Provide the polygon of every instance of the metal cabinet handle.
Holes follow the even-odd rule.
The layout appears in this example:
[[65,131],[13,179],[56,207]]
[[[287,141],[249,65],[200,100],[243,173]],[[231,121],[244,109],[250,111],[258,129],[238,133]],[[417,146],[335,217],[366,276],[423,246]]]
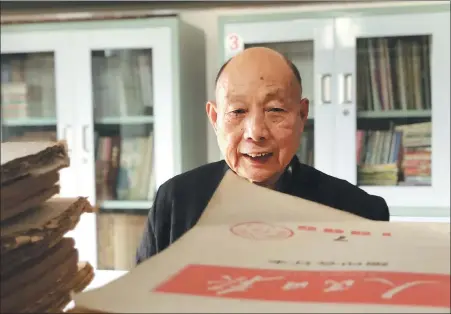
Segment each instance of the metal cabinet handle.
[[331,102],[331,75],[329,74],[323,74],[321,78],[321,102],[324,104],[330,104]]
[[67,144],[68,153],[70,154],[72,151],[72,134],[69,135],[68,133],[72,130],[72,127],[69,125],[67,125],[63,128],[62,137],[66,142]]
[[87,142],[89,126],[88,125],[84,125],[82,128],[82,146],[83,150],[85,153],[89,153],[88,143]]
[[343,99],[343,104],[351,104],[352,102],[352,74],[348,73],[343,75]]

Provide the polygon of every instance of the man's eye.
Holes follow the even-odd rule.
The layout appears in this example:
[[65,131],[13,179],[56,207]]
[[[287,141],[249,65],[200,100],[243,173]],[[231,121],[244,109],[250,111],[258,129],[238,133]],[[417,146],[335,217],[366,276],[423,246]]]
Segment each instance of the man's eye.
[[271,108],[270,111],[275,112],[281,112],[286,111],[284,109],[280,108]]
[[239,109],[231,111],[231,113],[236,115],[245,113],[245,110],[243,109]]

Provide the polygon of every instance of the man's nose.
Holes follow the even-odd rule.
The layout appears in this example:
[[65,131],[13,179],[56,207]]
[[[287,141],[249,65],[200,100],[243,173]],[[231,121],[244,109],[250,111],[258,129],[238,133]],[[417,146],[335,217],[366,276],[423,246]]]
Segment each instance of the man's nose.
[[269,131],[266,123],[264,114],[256,114],[254,115],[249,115],[246,124],[244,135],[245,139],[250,139],[257,142],[260,141],[264,140],[268,138]]

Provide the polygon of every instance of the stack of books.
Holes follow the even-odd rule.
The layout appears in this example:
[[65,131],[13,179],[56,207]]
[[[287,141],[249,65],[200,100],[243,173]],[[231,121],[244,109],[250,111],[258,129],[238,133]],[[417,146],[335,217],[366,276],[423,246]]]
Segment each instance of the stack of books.
[[397,164],[365,164],[359,166],[358,171],[358,177],[359,185],[397,185],[398,179],[398,168]]
[[63,237],[67,232],[75,228],[83,213],[93,211],[90,203],[84,198],[63,198],[55,197],[59,192],[59,170],[69,166],[69,160],[66,144],[62,142],[53,143],[39,142],[10,142],[1,144],[1,236],[1,271],[0,307],[2,313],[28,312],[32,313],[55,312],[61,311],[70,301],[71,291],[80,292],[93,280],[93,269],[89,263],[79,263],[77,250],[74,239]]
[[431,185],[431,158],[432,151],[431,147],[432,127],[432,122],[425,122],[421,123],[417,123],[397,126],[398,131],[402,132],[403,151],[402,152],[402,172],[404,179],[403,185],[416,186],[426,186]]
[[358,130],[356,141],[357,154],[358,172],[358,185],[397,185],[399,174],[399,157],[401,149],[401,143],[402,133],[392,130],[385,131],[375,130]]

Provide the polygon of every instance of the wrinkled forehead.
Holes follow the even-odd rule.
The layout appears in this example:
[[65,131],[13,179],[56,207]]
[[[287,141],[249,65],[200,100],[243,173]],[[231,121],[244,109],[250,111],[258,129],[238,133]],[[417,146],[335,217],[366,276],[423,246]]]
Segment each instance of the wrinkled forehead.
[[283,97],[297,93],[299,94],[299,86],[296,86],[293,76],[288,64],[283,60],[277,60],[274,62],[264,62],[267,60],[253,60],[246,62],[237,59],[238,62],[230,62],[219,79],[216,90],[216,94],[217,100],[234,98],[238,97],[255,96],[265,97],[267,95]]

